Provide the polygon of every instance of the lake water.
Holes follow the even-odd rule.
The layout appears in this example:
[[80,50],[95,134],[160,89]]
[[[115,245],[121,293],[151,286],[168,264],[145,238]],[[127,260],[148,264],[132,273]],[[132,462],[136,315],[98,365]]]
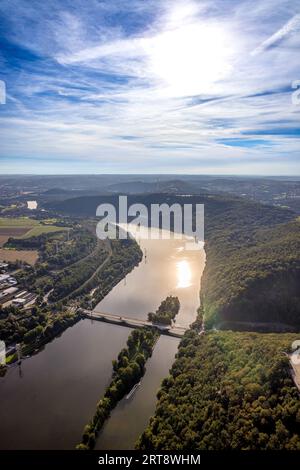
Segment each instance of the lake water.
[[111,362],[125,345],[129,332],[126,328],[84,320],[65,332],[58,338],[46,346],[44,350],[31,358],[23,361],[21,368],[17,367],[10,368],[5,377],[0,380],[0,449],[71,449],[75,447],[76,443],[80,442],[83,428],[94,412],[96,403],[108,384],[110,379],[112,370]]
[[33,210],[37,209],[38,204],[37,201],[27,201],[27,208],[31,210]]
[[161,336],[155,347],[152,357],[148,361],[146,367],[146,372],[137,391],[128,399],[124,398],[112,413],[110,418],[106,423],[98,437],[96,445],[96,450],[114,449],[118,450],[129,449],[133,449],[136,441],[145,428],[150,418],[154,413],[156,404],[156,396],[163,378],[167,376],[170,368],[174,360],[180,339],[166,336]]
[[[186,240],[168,239],[154,240],[138,239],[144,254],[143,260],[138,267],[129,274],[126,279],[121,281],[96,307],[95,312],[110,313],[133,318],[146,319],[149,312],[156,310],[163,299],[172,294],[178,296],[180,303],[180,311],[176,319],[176,324],[187,327],[196,319],[196,311],[199,304],[200,282],[205,262],[205,250],[186,250]],[[132,233],[136,234],[132,228]],[[141,235],[144,236],[144,230]]]
[[[89,320],[82,320],[48,345],[35,356],[23,361],[21,368],[16,366],[9,369],[5,377],[0,380],[0,449],[72,449],[80,440],[83,428],[94,413],[97,402],[102,395],[111,378],[112,368],[111,364],[125,344],[131,329],[123,327]],[[195,318],[199,301],[200,281],[205,261],[204,250],[196,251],[185,251],[185,240],[141,240],[141,247],[146,255],[141,263],[127,276],[126,281],[121,281],[96,308],[97,311],[119,314],[134,318],[146,318],[149,311],[154,311],[165,297],[171,294],[176,295],[180,298],[181,308],[177,320],[178,324],[188,326]],[[124,399],[118,405],[99,436],[96,448],[101,449],[132,449],[136,440],[147,424],[150,416],[154,413],[157,393],[162,379],[166,376],[174,360],[179,339],[164,336],[160,338],[156,345],[152,356],[146,364],[146,373],[142,380],[141,385],[129,400]]]

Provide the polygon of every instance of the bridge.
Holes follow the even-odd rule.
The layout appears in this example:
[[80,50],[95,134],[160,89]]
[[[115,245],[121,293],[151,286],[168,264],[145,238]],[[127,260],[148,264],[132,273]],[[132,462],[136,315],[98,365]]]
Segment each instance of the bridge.
[[100,321],[118,325],[131,328],[143,328],[145,327],[154,328],[160,331],[160,333],[166,335],[181,338],[184,334],[187,328],[175,325],[173,326],[158,324],[153,323],[146,320],[135,319],[123,316],[106,313],[100,313],[93,311],[84,309],[80,309],[82,315],[92,320]]

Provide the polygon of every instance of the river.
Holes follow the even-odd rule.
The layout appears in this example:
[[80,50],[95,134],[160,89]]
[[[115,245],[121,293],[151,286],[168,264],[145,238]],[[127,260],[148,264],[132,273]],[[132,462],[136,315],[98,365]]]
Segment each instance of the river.
[[[95,411],[96,404],[110,381],[112,370],[111,362],[125,345],[130,329],[124,327],[87,320],[82,320],[53,341],[36,355],[24,361],[20,367],[11,367],[5,377],[0,380],[0,449],[72,449],[80,440],[83,428]],[[186,251],[184,240],[141,240],[140,243],[145,255],[143,261],[98,304],[95,310],[110,313],[114,313],[135,318],[146,318],[149,311],[154,311],[167,295],[173,294],[179,297],[181,305],[176,324],[188,326],[195,318],[199,300],[200,281],[205,261],[204,250],[196,251]],[[148,420],[155,410],[156,394],[162,379],[166,376],[174,360],[179,339],[164,336],[160,338],[156,345],[152,356],[146,364],[146,372],[137,391],[129,400],[124,399],[118,405],[107,422],[98,438],[96,448],[101,449],[132,449],[136,440],[147,424]]]

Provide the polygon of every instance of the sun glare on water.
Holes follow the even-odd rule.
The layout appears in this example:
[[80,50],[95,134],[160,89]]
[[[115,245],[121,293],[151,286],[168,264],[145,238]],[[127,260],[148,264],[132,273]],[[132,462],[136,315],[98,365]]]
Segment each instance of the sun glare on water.
[[190,286],[191,286],[191,282],[192,276],[191,269],[189,264],[186,260],[182,260],[182,261],[177,262],[176,267],[177,273],[176,271],[177,277],[177,288],[186,288]]

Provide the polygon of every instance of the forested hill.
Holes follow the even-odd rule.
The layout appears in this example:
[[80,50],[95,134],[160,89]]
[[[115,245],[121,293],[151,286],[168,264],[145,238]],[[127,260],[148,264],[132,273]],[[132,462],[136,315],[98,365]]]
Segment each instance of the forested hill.
[[207,260],[202,282],[201,292],[205,316],[206,327],[212,327],[248,330],[282,331],[300,328],[300,293],[298,287],[300,283],[300,220],[292,212],[243,201],[232,201],[228,203],[223,201],[214,206],[206,205],[206,243],[205,248]]
[[233,231],[225,234],[217,233],[206,244],[207,262],[202,282],[202,297],[205,314],[206,327],[215,326],[222,328],[263,331],[281,331],[295,329],[300,330],[300,294],[299,290],[300,280],[300,220],[295,220],[269,228],[261,228],[251,231],[246,229],[245,233]]
[[[218,224],[221,228],[224,221],[224,217],[230,217],[230,223],[237,223],[242,222],[242,227],[246,224],[255,225],[272,225],[293,219],[294,215],[290,210],[283,210],[274,206],[270,206],[264,205],[233,196],[227,195],[218,195],[206,192],[196,195],[178,195],[163,193],[142,194],[128,195],[128,205],[136,203],[141,203],[147,206],[150,211],[150,204],[156,203],[159,204],[166,203],[171,204],[175,203],[182,204],[204,204],[207,217],[206,222],[206,230],[209,232],[215,229]],[[53,201],[45,203],[44,207],[51,210],[76,216],[95,216],[98,205],[102,203],[110,203],[118,207],[119,194],[105,196],[107,195],[73,197],[69,199]]]
[[171,369],[170,376],[163,381],[162,387],[158,394],[158,402],[155,415],[136,446],[147,451],[174,450],[180,451],[237,449],[241,450],[280,450],[300,450],[300,405],[299,394],[291,378],[288,360],[284,352],[289,352],[292,342],[299,337],[294,334],[273,334],[222,332],[211,332],[200,336],[196,330],[189,330],[181,342],[176,360]]
[[[291,211],[248,201],[236,197],[207,194],[186,197],[162,194],[128,196],[128,204],[143,203],[150,209],[151,203],[205,204],[205,249],[207,258],[202,283],[201,295],[205,312],[206,327],[228,328],[242,330],[263,330],[280,331],[300,328],[300,295],[298,287],[300,279],[300,222]],[[96,196],[77,198],[51,204],[52,210],[81,216],[95,216],[97,206],[103,202],[109,202],[117,206],[118,196]]]

